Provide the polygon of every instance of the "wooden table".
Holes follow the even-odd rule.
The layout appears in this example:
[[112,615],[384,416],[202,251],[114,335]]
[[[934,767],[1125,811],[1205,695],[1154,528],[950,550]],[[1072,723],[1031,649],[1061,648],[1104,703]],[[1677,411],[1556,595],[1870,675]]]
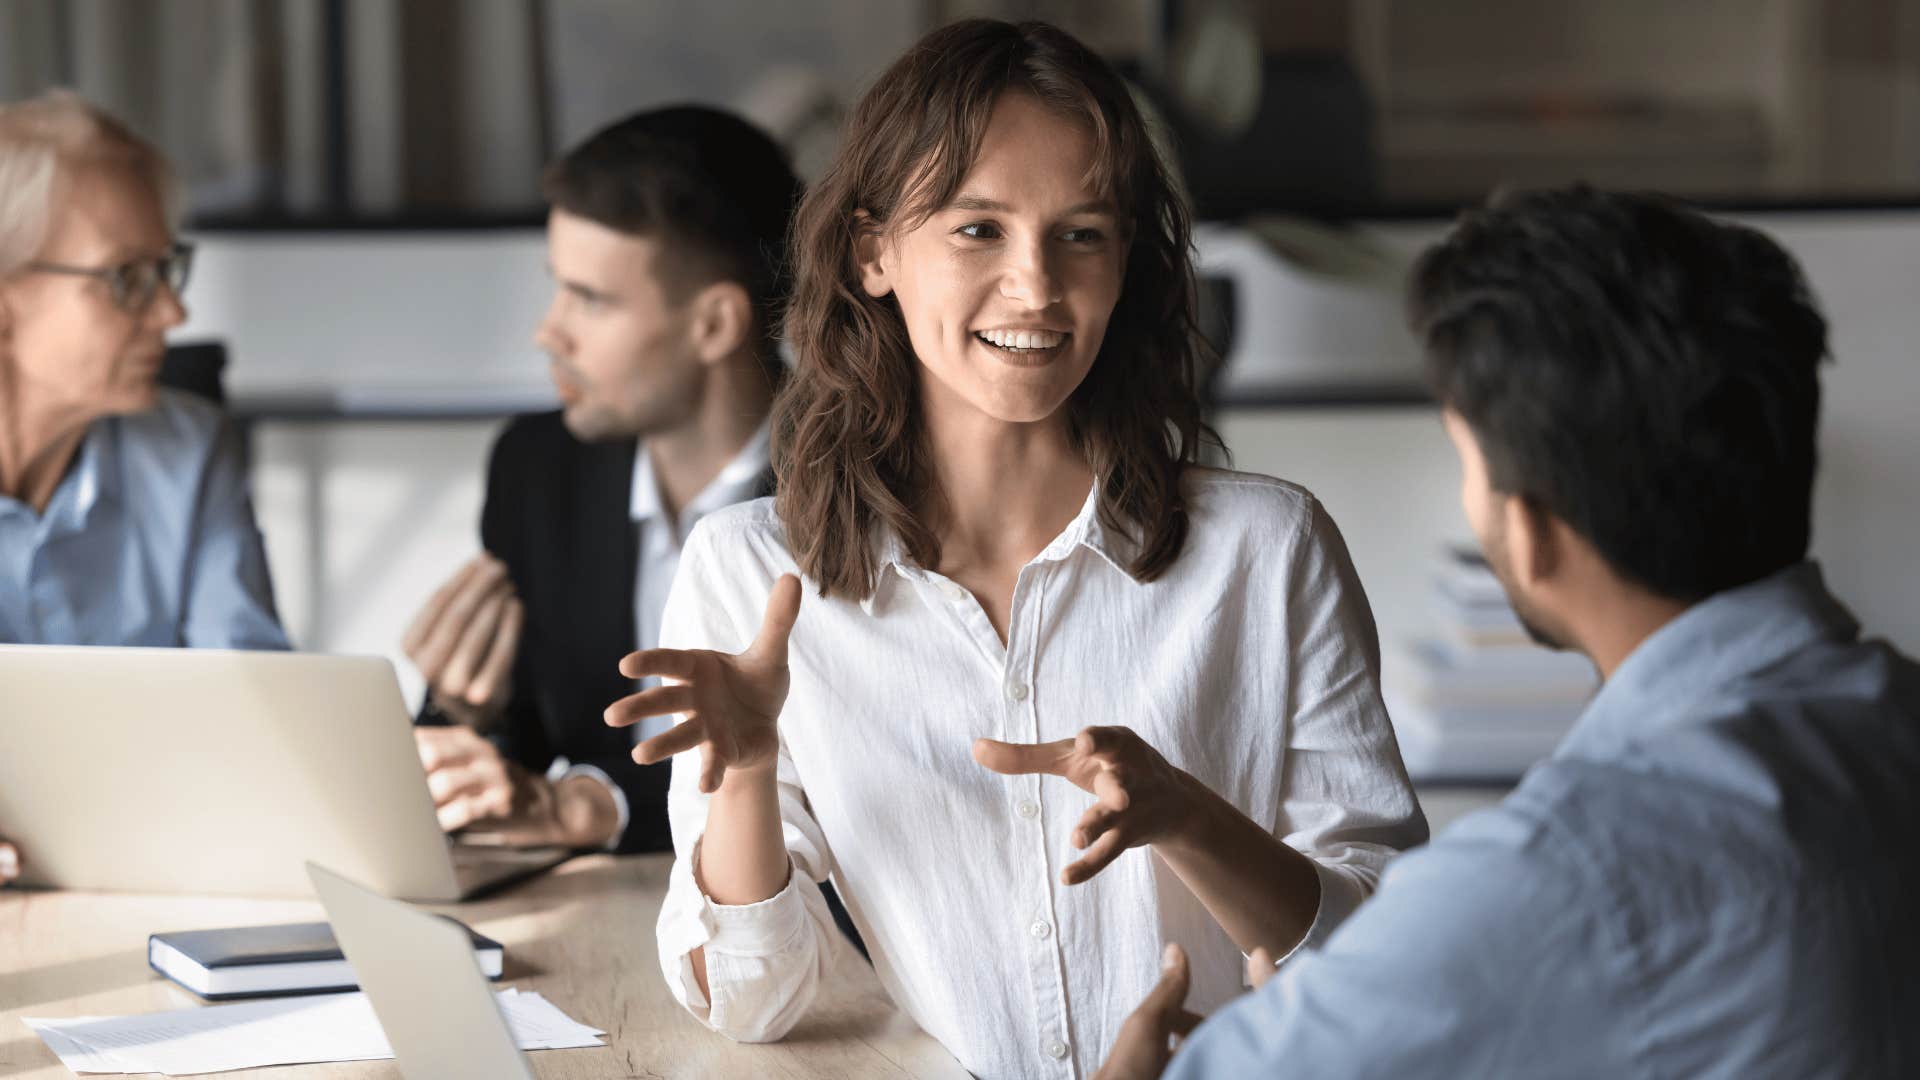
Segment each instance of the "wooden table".
[[[749,1077],[818,1078],[967,1076],[946,1051],[891,1005],[870,968],[850,949],[808,1017],[780,1044],[740,1045],[706,1029],[673,1000],[663,980],[656,955],[654,927],[671,863],[669,856],[613,857],[582,857],[486,900],[435,909],[455,916],[506,945],[506,974],[499,984],[539,992],[573,1018],[608,1031],[608,1047],[533,1051],[527,1057],[540,1077]],[[202,1005],[199,998],[154,974],[146,965],[146,938],[150,932],[324,919],[317,901],[159,896],[0,889],[0,1079],[71,1076],[19,1016],[126,1015]],[[299,1078],[398,1077],[392,1060],[281,1067],[228,1075]]]

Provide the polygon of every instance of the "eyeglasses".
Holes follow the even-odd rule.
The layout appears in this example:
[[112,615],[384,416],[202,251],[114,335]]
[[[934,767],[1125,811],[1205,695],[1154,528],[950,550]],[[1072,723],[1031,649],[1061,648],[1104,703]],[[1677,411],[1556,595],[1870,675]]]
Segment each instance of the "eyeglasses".
[[144,312],[154,299],[163,282],[178,296],[183,293],[190,276],[194,250],[191,244],[175,242],[164,256],[136,259],[111,267],[84,267],[37,261],[27,264],[26,269],[37,272],[74,275],[94,278],[105,283],[114,304],[123,311],[135,314]]

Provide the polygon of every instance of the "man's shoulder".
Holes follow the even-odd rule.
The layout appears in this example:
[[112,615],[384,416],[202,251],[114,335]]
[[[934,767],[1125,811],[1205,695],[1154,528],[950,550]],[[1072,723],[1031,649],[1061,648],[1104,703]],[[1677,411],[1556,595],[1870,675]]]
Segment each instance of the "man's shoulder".
[[[538,456],[549,458],[555,455],[574,456],[596,445],[582,442],[566,428],[561,409],[542,412],[518,414],[509,419],[495,440],[495,454],[513,457]],[[629,439],[624,445],[632,445]]]
[[521,414],[510,419],[495,439],[491,454],[491,475],[496,483],[505,477],[538,476],[542,485],[550,485],[556,477],[588,471],[614,478],[629,476],[636,445],[634,438],[589,442],[578,439],[566,426],[560,409],[546,412]]
[[1487,857],[1538,882],[1552,880],[1610,918],[1633,918],[1635,913],[1692,905],[1744,908],[1752,898],[1794,889],[1793,837],[1781,817],[1779,799],[1787,796],[1776,775],[1763,783],[1736,774],[1747,765],[1739,756],[1700,741],[1722,738],[1711,725],[1688,727],[1671,745],[1654,745],[1616,760],[1561,753],[1537,765],[1499,806],[1468,816],[1435,838],[1430,847],[1436,855],[1468,864]]
[[1549,881],[1583,890],[1603,880],[1604,852],[1615,849],[1605,838],[1628,823],[1618,816],[1630,807],[1633,796],[1621,789],[1622,777],[1607,775],[1614,770],[1578,760],[1550,759],[1529,771],[1518,786],[1496,805],[1467,815],[1433,837],[1428,845],[1402,859],[1413,869],[1432,863],[1449,869],[1497,864],[1540,882]]

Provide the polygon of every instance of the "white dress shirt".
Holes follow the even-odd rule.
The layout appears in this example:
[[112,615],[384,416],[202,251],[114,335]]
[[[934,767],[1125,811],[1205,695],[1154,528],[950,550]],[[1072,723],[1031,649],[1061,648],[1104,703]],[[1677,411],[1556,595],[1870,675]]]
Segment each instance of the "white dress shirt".
[[[1427,836],[1377,689],[1378,647],[1372,616],[1336,528],[1308,491],[1267,477],[1196,468],[1186,481],[1191,528],[1184,552],[1159,580],[1141,583],[1124,572],[1133,544],[1100,521],[1092,494],[1068,527],[1018,574],[1004,647],[975,597],[953,581],[911,563],[896,536],[879,539],[882,575],[867,601],[823,600],[810,582],[790,644],[791,689],[780,720],[779,797],[794,873],[783,892],[757,905],[723,906],[706,899],[693,876],[709,800],[698,792],[698,750],[677,758],[668,808],[678,856],[656,930],[663,970],[674,995],[718,1031],[745,1042],[781,1038],[805,1012],[842,943],[815,882],[832,877],[892,999],[978,1076],[1087,1076],[1099,1066],[1127,1016],[1157,980],[1163,942],[1179,941],[1193,960],[1189,1008],[1209,1012],[1242,989],[1243,955],[1172,871],[1146,848],[1131,850],[1086,884],[1061,886],[1060,870],[1079,856],[1068,836],[1093,797],[1059,777],[995,775],[970,758],[975,737],[1031,742],[1068,738],[1087,725],[1124,725],[1317,864],[1322,903],[1305,945],[1316,945],[1370,892],[1389,857]],[[690,538],[662,623],[663,646],[740,651],[755,637],[773,581],[796,567],[769,498],[710,514]],[[692,978],[690,951],[704,945],[711,1005]]]

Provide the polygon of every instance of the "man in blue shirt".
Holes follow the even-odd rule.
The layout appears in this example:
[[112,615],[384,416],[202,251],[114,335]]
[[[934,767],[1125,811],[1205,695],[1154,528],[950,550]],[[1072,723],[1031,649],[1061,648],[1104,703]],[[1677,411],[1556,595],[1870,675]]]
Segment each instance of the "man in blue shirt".
[[[1564,743],[1499,807],[1470,817],[1390,867],[1378,892],[1318,951],[1295,956],[1259,990],[1204,1022],[1172,1059],[1167,1076],[1781,1076],[1920,1076],[1920,842],[1920,666],[1861,632],[1806,559],[1824,323],[1792,258],[1758,232],[1713,221],[1662,199],[1572,189],[1521,194],[1470,214],[1415,269],[1410,304],[1448,430],[1463,460],[1465,513],[1520,617],[1541,641],[1585,652],[1606,682]],[[1184,961],[1172,954],[1164,981],[1122,1034],[1103,1076],[1158,1076],[1171,1032],[1183,1029]]]
[[181,302],[191,251],[175,242],[170,223],[172,179],[161,155],[110,118],[65,93],[0,108],[0,420],[0,643],[287,648],[275,613],[261,540],[252,516],[240,446],[216,408],[155,386],[166,332],[186,317]]

